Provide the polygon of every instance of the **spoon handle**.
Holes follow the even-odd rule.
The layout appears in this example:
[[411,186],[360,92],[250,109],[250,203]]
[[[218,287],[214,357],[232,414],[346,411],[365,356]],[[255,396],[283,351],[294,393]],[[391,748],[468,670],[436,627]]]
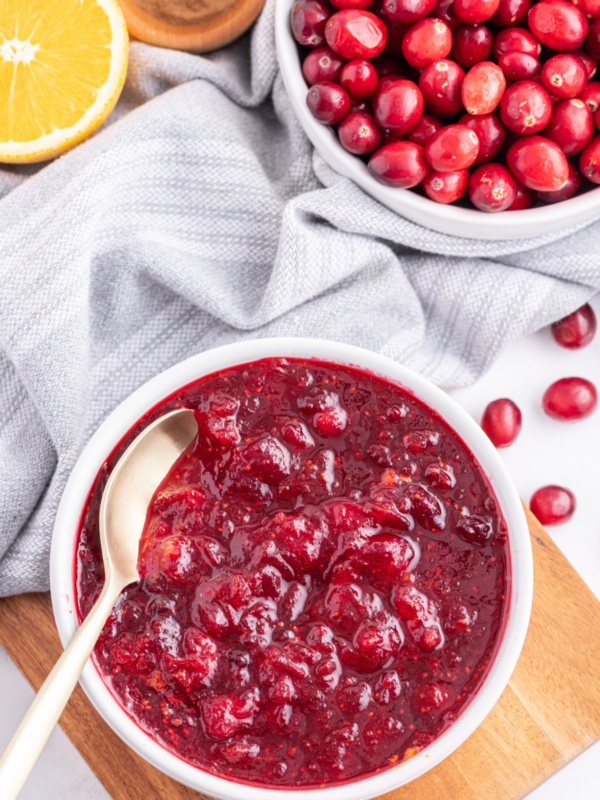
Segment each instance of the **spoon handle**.
[[123,588],[118,580],[108,580],[95,604],[46,679],[12,737],[0,759],[0,783],[2,800],[14,800],[18,795],[43,749],[63,710],[76,684],[118,596]]

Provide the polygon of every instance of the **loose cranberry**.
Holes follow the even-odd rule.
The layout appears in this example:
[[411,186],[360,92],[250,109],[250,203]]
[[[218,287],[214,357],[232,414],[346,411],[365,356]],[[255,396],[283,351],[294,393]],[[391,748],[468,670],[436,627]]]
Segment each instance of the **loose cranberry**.
[[444,172],[431,171],[423,181],[423,188],[428,197],[436,202],[443,204],[448,204],[456,201],[466,194],[468,184],[469,174],[467,169],[451,171]]
[[380,54],[385,47],[387,40],[387,30],[383,21],[369,11],[350,8],[346,8],[335,13],[329,18],[325,26],[325,37],[330,48],[339,55],[349,60],[358,59],[370,59]]
[[303,75],[309,86],[325,81],[337,82],[345,61],[335,53],[327,46],[322,46],[310,51],[307,55],[303,63],[302,68]]
[[464,125],[457,124],[447,126],[439,130],[430,138],[425,147],[425,156],[433,169],[440,172],[461,170],[470,167],[476,159],[479,149],[479,141],[476,133]]
[[566,156],[571,156],[581,152],[591,140],[594,134],[594,126],[592,113],[586,105],[579,99],[565,99],[554,104],[550,121],[542,134],[560,146]]
[[515,199],[508,210],[511,211],[524,210],[533,208],[535,204],[536,196],[531,190],[527,188],[517,181],[517,191]]
[[585,49],[592,58],[596,60],[600,59],[600,22],[596,19],[591,25],[585,41]]
[[522,416],[519,407],[511,400],[507,398],[502,398],[490,402],[485,409],[481,424],[484,431],[497,448],[507,447],[515,441],[521,429]]
[[465,74],[461,67],[453,61],[448,60],[434,61],[425,67],[419,78],[419,84],[427,109],[437,116],[444,118],[455,116],[462,108],[461,89]]
[[435,6],[436,0],[385,0],[384,5],[385,12],[390,19],[402,22],[410,23],[415,22],[428,16]]
[[371,7],[373,3],[373,0],[330,0],[331,4],[337,9],[352,8],[363,9],[367,9]]
[[473,24],[483,22],[491,18],[496,12],[499,6],[500,0],[454,0],[454,12],[459,19],[463,22]]
[[600,82],[596,81],[590,81],[577,97],[581,100],[590,108],[593,114],[600,106]]
[[392,20],[386,15],[384,19],[388,34],[387,42],[384,51],[385,55],[403,60],[402,47],[402,42],[405,35],[412,23],[405,23]]
[[569,175],[567,180],[561,188],[553,192],[538,192],[537,195],[540,200],[545,203],[553,203],[569,199],[577,193],[583,182],[583,177],[577,168],[573,165],[569,163]]
[[534,5],[528,15],[528,24],[531,31],[542,44],[559,52],[571,51],[579,47],[584,43],[589,26],[585,16],[571,3],[564,0],[542,0]]
[[579,58],[583,63],[587,73],[588,80],[591,80],[596,73],[597,69],[597,64],[596,60],[592,58],[584,48],[578,48],[570,53]]
[[461,93],[463,104],[467,112],[472,115],[488,114],[495,110],[500,102],[506,86],[506,80],[501,68],[492,62],[487,61],[479,63],[470,69],[463,82]]
[[537,75],[540,71],[541,67],[539,60],[535,57],[525,53],[515,51],[511,51],[502,54],[498,62],[507,79],[511,81],[517,81],[530,79]]
[[424,113],[417,124],[410,130],[406,136],[408,140],[424,147],[434,133],[443,127],[441,122],[434,117]]
[[416,84],[408,80],[401,79],[392,81],[379,91],[374,99],[374,107],[375,117],[380,127],[387,129],[398,135],[403,135],[417,123],[423,112],[424,103],[422,93]]
[[506,155],[507,164],[514,177],[526,187],[535,191],[553,191],[561,188],[568,178],[568,162],[562,150],[553,141],[538,135],[522,137],[511,145]]
[[492,51],[493,37],[488,27],[481,24],[468,25],[462,24],[453,32],[453,45],[451,54],[453,59],[464,69],[469,69],[477,63],[489,60]]
[[600,17],[600,0],[573,0],[573,5],[583,13],[585,17],[591,20],[594,20]]
[[451,31],[454,31],[460,22],[454,11],[454,0],[437,0],[436,6],[434,7],[433,16],[436,18],[440,19],[447,24]]
[[546,126],[551,118],[552,110],[552,104],[548,92],[542,87],[531,81],[518,81],[507,88],[502,98],[500,106],[500,115],[503,123],[510,130],[521,135],[536,133]]
[[494,58],[498,61],[503,54],[509,52],[521,52],[539,58],[541,51],[541,46],[539,42],[529,30],[519,27],[510,27],[502,30],[497,34],[494,40],[493,49]]
[[370,98],[367,98],[363,100],[352,100],[351,98],[349,113],[361,113],[373,115],[373,111],[372,104]]
[[332,125],[338,122],[345,117],[349,110],[350,104],[350,99],[348,95],[339,85],[332,82],[325,81],[325,82],[318,83],[311,87],[307,95],[307,104],[314,117],[320,122],[325,124]]
[[554,339],[561,346],[568,349],[579,349],[589,345],[595,336],[597,325],[596,317],[593,309],[589,304],[585,304],[575,311],[552,324],[551,328]]
[[375,152],[369,161],[368,168],[375,179],[384,184],[398,188],[409,188],[417,185],[422,182],[429,172],[429,166],[425,158],[424,148],[417,144],[405,141],[402,141],[386,145]]
[[299,44],[312,47],[325,43],[324,27],[332,12],[330,4],[321,0],[298,0],[293,7],[291,18],[292,31],[295,39]]
[[488,212],[496,212],[503,211],[509,208],[515,200],[517,188],[516,181],[505,166],[492,162],[481,165],[474,170],[469,180],[469,197],[471,201],[478,209]]
[[491,23],[497,27],[502,28],[520,25],[527,17],[528,12],[532,5],[531,0],[501,0],[498,9],[491,19]]
[[573,421],[586,418],[594,412],[598,403],[597,390],[593,383],[586,379],[577,377],[570,377],[555,381],[545,392],[542,399],[542,406],[546,414],[557,420]]
[[459,121],[459,123],[465,125],[475,132],[478,137],[480,146],[478,156],[473,164],[478,165],[493,160],[501,149],[505,142],[507,137],[507,133],[506,129],[495,112],[486,115],[472,116],[466,113]]
[[582,61],[576,56],[569,54],[557,54],[549,59],[544,65],[540,75],[543,86],[556,97],[563,98],[574,98],[582,91],[587,82],[587,71]]
[[573,515],[576,508],[576,500],[574,494],[568,489],[554,485],[549,485],[541,488],[536,491],[531,498],[530,503],[530,507],[532,512],[543,525],[556,525],[566,523]]
[[580,157],[579,167],[584,176],[593,183],[600,184],[600,136],[596,136],[586,147],[583,151]]
[[452,47],[452,34],[450,29],[442,20],[434,18],[426,18],[414,24],[405,35],[402,44],[402,51],[405,59],[411,66],[417,69],[422,69],[432,62],[444,59],[448,56]]
[[363,60],[354,60],[347,63],[341,71],[340,78],[340,83],[344,89],[352,99],[364,99],[373,95],[377,89],[378,85],[378,77],[375,69],[370,62]]
[[379,146],[381,139],[381,133],[378,127],[375,119],[372,115],[363,113],[349,113],[341,122],[338,129],[338,136],[343,147],[350,152],[360,155],[364,155],[370,153]]

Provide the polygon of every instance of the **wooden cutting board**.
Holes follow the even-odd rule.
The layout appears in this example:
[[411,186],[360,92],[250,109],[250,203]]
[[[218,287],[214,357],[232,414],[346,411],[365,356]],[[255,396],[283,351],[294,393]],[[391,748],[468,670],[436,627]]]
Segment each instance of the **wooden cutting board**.
[[[502,697],[481,727],[450,757],[421,778],[384,796],[389,800],[518,800],[600,737],[600,604],[533,516],[528,512],[534,559],[535,587],[531,624],[519,663]],[[61,719],[60,725],[74,743],[114,800],[141,798],[152,800],[197,800],[203,796],[167,778],[126,747],[97,714],[78,685]],[[62,649],[54,625],[49,594],[31,594],[0,600],[0,642],[37,691]]]

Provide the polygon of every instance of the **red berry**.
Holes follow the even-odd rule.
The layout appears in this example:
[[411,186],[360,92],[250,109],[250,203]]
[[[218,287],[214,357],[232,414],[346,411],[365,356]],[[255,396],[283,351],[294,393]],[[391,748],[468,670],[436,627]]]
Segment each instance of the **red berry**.
[[447,57],[452,47],[452,34],[450,29],[442,20],[434,18],[426,18],[414,24],[405,34],[402,44],[402,52],[407,62],[416,69],[422,69],[430,63]]
[[503,123],[510,130],[521,135],[536,133],[546,126],[550,120],[552,112],[552,103],[548,92],[542,87],[532,81],[518,81],[506,89],[500,105],[500,115]]
[[373,0],[330,0],[331,4],[337,9],[352,8],[363,9],[367,9],[371,7],[373,3]]
[[579,167],[584,176],[593,183],[600,184],[600,136],[596,136],[585,148],[580,156]]
[[534,207],[536,196],[532,191],[521,184],[517,181],[517,191],[515,199],[509,208],[508,211],[526,210]]
[[483,22],[491,18],[497,11],[501,0],[454,0],[454,12],[461,21],[472,24]]
[[492,51],[493,38],[489,28],[482,24],[466,25],[464,24],[457,27],[453,34],[453,45],[451,54],[453,59],[464,69],[468,69],[478,63],[489,59]]
[[587,71],[581,59],[571,54],[558,54],[548,59],[541,71],[541,82],[548,92],[559,98],[574,98],[583,90],[587,82]]
[[476,165],[484,163],[493,160],[504,144],[507,137],[507,132],[496,113],[494,113],[477,116],[472,116],[468,114],[463,115],[458,123],[465,125],[475,132],[478,137],[480,146],[478,155],[474,163]]
[[490,402],[485,409],[481,424],[484,431],[497,448],[507,447],[513,443],[517,437],[521,428],[522,416],[519,407],[511,400],[507,398],[502,398]]
[[419,78],[419,86],[422,92],[425,104],[432,113],[442,118],[454,116],[462,109],[461,89],[465,74],[461,67],[453,61],[447,60],[431,62],[422,72]]
[[291,18],[291,24],[294,37],[299,44],[313,47],[324,43],[325,39],[324,32],[325,25],[332,12],[331,7],[328,2],[322,2],[322,0],[298,0],[293,6]]
[[515,180],[506,167],[501,164],[491,162],[481,165],[474,170],[469,180],[469,197],[471,201],[478,209],[488,212],[497,212],[506,210],[512,205],[516,197],[517,185]]
[[325,26],[325,37],[330,48],[339,55],[347,59],[370,59],[380,54],[385,47],[387,40],[387,30],[383,21],[369,11],[347,8],[334,13],[328,20]]
[[422,93],[416,84],[408,80],[401,79],[391,81],[378,91],[374,99],[374,109],[375,117],[380,127],[391,131],[397,135],[403,135],[417,123],[422,114],[424,105]]
[[423,182],[423,188],[428,197],[436,202],[443,204],[453,203],[465,195],[468,185],[469,173],[467,169],[444,172],[431,171]]
[[597,63],[584,48],[578,48],[570,53],[579,58],[583,63],[587,73],[588,80],[591,80],[596,73],[597,69]]
[[428,16],[435,6],[436,0],[385,0],[383,5],[385,12],[390,19],[402,22],[409,23],[415,22]]
[[557,343],[563,347],[569,349],[579,349],[589,345],[595,336],[597,324],[595,314],[592,308],[589,304],[585,304],[575,311],[563,318],[552,324],[552,334]]
[[574,196],[580,188],[583,182],[583,177],[577,168],[573,165],[569,163],[569,175],[567,180],[563,187],[553,192],[538,192],[537,196],[543,203],[553,203],[568,199]]
[[417,144],[405,141],[400,141],[383,146],[372,155],[368,165],[369,172],[375,179],[384,184],[398,188],[408,188],[418,185],[427,175],[429,171],[429,166],[425,158],[424,148]]
[[569,490],[565,488],[553,485],[549,485],[538,489],[533,495],[530,501],[530,507],[532,512],[543,525],[556,525],[565,523],[572,517],[576,507],[576,500],[574,494]]
[[599,20],[595,20],[591,25],[585,40],[585,49],[592,58],[596,60],[600,59],[600,24]]
[[375,68],[379,79],[389,75],[394,75],[398,78],[402,77],[406,77],[397,59],[386,55],[381,55],[370,61]]
[[595,411],[598,401],[597,390],[593,383],[583,378],[571,377],[555,381],[545,392],[542,399],[542,406],[545,412],[551,417],[558,420],[573,421],[586,418]]
[[476,159],[479,149],[479,141],[476,133],[464,125],[457,124],[443,127],[430,138],[425,147],[425,156],[433,169],[440,172],[461,170],[470,167]]
[[541,51],[541,46],[539,42],[529,30],[519,27],[510,27],[502,30],[497,34],[494,40],[493,49],[494,58],[498,61],[504,53],[513,52],[521,52],[539,58]]
[[520,25],[527,17],[528,12],[532,5],[531,0],[501,0],[498,9],[491,19],[490,22],[497,27],[502,28]]
[[373,116],[365,113],[350,113],[341,121],[338,130],[338,136],[343,147],[350,152],[360,155],[364,155],[369,153],[376,149],[379,145],[381,140],[381,133]]
[[578,95],[578,99],[583,100],[593,113],[600,107],[600,82],[596,81],[590,81]]
[[445,22],[452,31],[461,23],[454,11],[454,0],[437,0],[436,6],[434,7],[433,16]]
[[408,140],[424,147],[427,142],[435,132],[443,127],[441,122],[435,118],[427,114],[423,114],[417,124],[410,130],[406,136]]
[[325,81],[314,85],[309,89],[306,101],[309,108],[314,117],[320,122],[325,124],[332,125],[338,122],[345,117],[349,110],[350,104],[350,100],[348,94],[337,84]]
[[594,134],[594,125],[592,113],[582,100],[576,99],[562,100],[554,104],[549,123],[542,134],[560,146],[566,156],[571,156],[581,152],[591,140]]
[[352,99],[360,100],[372,96],[378,88],[378,76],[376,71],[372,64],[365,60],[352,60],[345,65],[341,71],[340,78],[340,83],[344,89]]
[[337,82],[344,64],[344,60],[335,53],[327,46],[322,46],[310,51],[307,55],[303,63],[302,68],[303,75],[309,86],[325,81]]
[[463,82],[461,92],[463,104],[468,113],[474,115],[490,114],[499,104],[506,87],[506,80],[500,67],[488,61],[479,63],[470,69]]
[[511,81],[516,81],[525,80],[533,78],[540,72],[541,64],[537,58],[528,54],[516,51],[511,51],[502,54],[498,62],[507,79]]
[[513,176],[527,188],[537,191],[553,191],[561,188],[568,178],[568,162],[562,150],[553,141],[538,135],[533,135],[520,138],[510,146],[506,155],[507,164]]
[[573,5],[583,13],[586,18],[594,20],[600,17],[600,0],[573,0]]
[[528,15],[528,24],[531,31],[542,44],[559,52],[571,51],[581,46],[585,41],[589,26],[585,16],[571,3],[564,0],[542,0],[534,5]]

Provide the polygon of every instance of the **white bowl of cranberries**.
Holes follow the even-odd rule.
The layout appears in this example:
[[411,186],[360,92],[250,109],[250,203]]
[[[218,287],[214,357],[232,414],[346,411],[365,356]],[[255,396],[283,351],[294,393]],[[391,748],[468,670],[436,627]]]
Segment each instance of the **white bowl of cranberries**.
[[282,75],[293,106],[309,138],[332,167],[399,214],[437,231],[474,238],[525,238],[572,227],[600,215],[599,191],[595,188],[600,182],[600,80],[595,79],[600,49],[600,2],[594,0],[369,0],[282,0],[277,4],[276,35]]

